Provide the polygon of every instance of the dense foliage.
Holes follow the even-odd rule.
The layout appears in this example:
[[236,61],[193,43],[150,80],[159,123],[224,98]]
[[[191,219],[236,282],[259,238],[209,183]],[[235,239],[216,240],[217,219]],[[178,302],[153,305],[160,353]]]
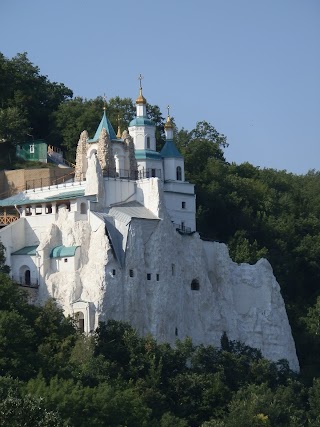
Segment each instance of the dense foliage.
[[[260,352],[222,337],[221,348],[193,346],[191,341],[178,342],[175,349],[165,344],[157,344],[151,337],[139,338],[129,325],[113,322],[100,325],[92,338],[82,336],[51,300],[42,308],[27,305],[25,297],[8,278],[2,245],[0,252],[0,426],[158,426],[163,427],[178,426],[228,427],[237,426],[320,426],[320,299],[319,295],[320,257],[320,172],[313,171],[301,176],[271,169],[261,169],[250,164],[229,164],[225,159],[226,138],[209,123],[202,121],[193,130],[175,129],[175,142],[184,156],[187,179],[196,184],[197,200],[197,226],[202,238],[227,242],[233,261],[254,263],[262,255],[269,260],[279,281],[296,342],[301,368],[301,376],[292,375],[285,361],[274,364],[262,358]],[[90,100],[72,97],[72,92],[62,84],[52,83],[22,53],[9,60],[0,54],[0,164],[6,167],[13,161],[15,144],[29,138],[42,138],[65,149],[67,158],[73,162],[80,132],[85,128],[92,136],[101,117],[104,102],[102,98]],[[135,111],[132,99],[116,97],[107,101],[107,114],[114,127],[126,128]],[[155,121],[158,149],[163,145],[164,119],[158,106],[147,105],[148,115]]]

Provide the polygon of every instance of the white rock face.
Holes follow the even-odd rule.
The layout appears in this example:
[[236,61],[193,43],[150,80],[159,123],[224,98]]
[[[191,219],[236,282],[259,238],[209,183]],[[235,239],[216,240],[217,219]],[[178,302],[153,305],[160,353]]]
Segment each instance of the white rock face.
[[[66,213],[62,210],[57,221],[42,241],[42,247],[58,245],[81,245],[80,268],[70,273],[52,273],[49,266],[46,272],[44,299],[51,295],[56,298],[69,314],[73,313],[72,304],[77,300],[88,301],[90,306],[90,329],[97,327],[98,320],[114,319],[127,321],[142,334],[152,333],[157,340],[174,344],[177,338],[182,339],[189,335],[194,343],[219,346],[222,333],[226,332],[229,338],[260,349],[265,357],[275,361],[284,358],[288,360],[292,369],[299,370],[295,347],[280,290],[268,261],[262,259],[255,265],[242,264],[238,265],[230,259],[227,248],[224,244],[202,241],[197,233],[190,235],[177,234],[165,210],[160,221],[133,219],[129,225],[125,264],[122,268],[115,258],[106,234],[103,221],[78,221],[74,223],[67,219]],[[191,290],[191,283],[194,278],[199,282],[199,290]],[[162,211],[160,202],[157,211]],[[131,269],[134,277],[129,277]],[[158,207],[153,205],[154,213]]]

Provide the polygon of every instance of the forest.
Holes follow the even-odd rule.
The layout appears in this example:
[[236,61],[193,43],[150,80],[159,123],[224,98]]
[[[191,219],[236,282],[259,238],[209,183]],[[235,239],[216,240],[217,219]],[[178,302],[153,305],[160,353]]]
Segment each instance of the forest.
[[[28,305],[25,295],[8,277],[2,248],[0,255],[0,426],[95,426],[126,427],[143,426],[178,427],[316,426],[320,426],[320,300],[319,295],[320,263],[320,171],[311,170],[305,175],[295,175],[284,170],[264,169],[247,163],[239,164],[226,162],[224,151],[228,144],[226,136],[221,134],[207,121],[201,120],[191,130],[175,128],[175,143],[184,157],[187,179],[196,184],[197,202],[197,228],[202,238],[226,243],[235,262],[255,263],[262,256],[269,260],[280,285],[296,344],[301,370],[299,374],[291,372],[285,359],[275,363],[265,360],[259,351],[222,336],[220,348],[193,345],[189,339],[178,341],[175,348],[155,342],[151,336],[140,338],[128,324],[111,321],[100,325],[91,338],[80,335],[71,319],[66,319],[52,300],[42,308]],[[61,83],[52,82],[22,53],[10,59],[0,53],[0,169],[16,169],[15,148],[17,143],[41,138],[63,150],[67,159],[73,162],[80,133],[85,128],[92,136],[100,120],[104,103],[102,97],[87,99],[73,96],[72,90]],[[119,125],[123,131],[136,112],[133,99],[116,97],[108,100],[106,107],[108,117],[116,130]],[[155,122],[158,149],[164,144],[164,118],[158,106],[147,104],[148,116]]]

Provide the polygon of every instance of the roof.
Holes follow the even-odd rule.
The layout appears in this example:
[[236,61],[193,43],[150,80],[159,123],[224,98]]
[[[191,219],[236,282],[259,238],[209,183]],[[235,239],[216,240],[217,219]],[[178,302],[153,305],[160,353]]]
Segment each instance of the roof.
[[159,218],[155,215],[148,209],[144,206],[138,202],[134,201],[131,202],[123,203],[112,206],[109,211],[109,215],[110,215],[123,222],[127,224],[131,221],[132,218],[146,219],[151,220],[159,220]]
[[136,126],[155,126],[155,123],[151,120],[146,117],[136,117],[136,118],[132,120],[129,124],[129,127]]
[[112,140],[117,138],[116,134],[109,120],[106,115],[105,110],[99,125],[93,138],[88,141],[89,142],[94,142],[98,140],[100,136],[102,129],[105,128],[108,134],[110,139]]
[[75,255],[76,249],[80,246],[74,246],[66,247],[62,245],[63,246],[58,246],[52,249],[51,254],[50,252],[50,257],[53,258],[69,257],[73,257]]
[[36,250],[38,246],[39,245],[34,246],[27,246],[20,249],[10,254],[13,255],[24,255],[35,256],[36,254]]
[[161,157],[166,158],[182,158],[182,156],[173,141],[174,140],[167,140],[165,144],[160,152]]
[[112,222],[115,219],[108,214],[104,213],[93,212],[98,218],[102,220],[105,224],[106,233],[114,253],[115,258],[116,258],[122,268],[124,265],[125,255],[123,247],[124,236],[121,233],[115,226]]
[[33,192],[28,193],[24,192],[19,194],[0,201],[0,207],[9,206],[20,206],[33,204],[37,204],[61,200],[68,200],[73,199],[84,196],[84,188],[79,190],[70,191],[66,192],[63,192],[50,196],[43,198],[32,198],[28,196],[34,196]]
[[161,154],[157,152],[152,150],[143,150],[139,149],[141,150],[135,150],[135,157],[137,160],[150,159],[158,160],[162,160]]

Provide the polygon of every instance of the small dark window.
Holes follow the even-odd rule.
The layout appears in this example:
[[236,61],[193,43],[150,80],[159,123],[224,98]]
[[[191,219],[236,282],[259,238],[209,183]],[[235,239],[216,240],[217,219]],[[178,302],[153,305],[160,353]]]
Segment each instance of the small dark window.
[[178,329],[176,326],[175,331],[175,336],[178,336]]
[[130,277],[134,277],[134,272],[131,268],[129,271],[129,275]]
[[83,201],[80,205],[80,213],[82,214],[86,214],[87,212],[87,204],[84,202]]
[[64,262],[67,263],[68,262],[68,258],[64,258]]
[[185,209],[186,207],[186,202],[182,201],[182,209]]
[[150,149],[150,138],[151,137],[147,136],[147,149]]
[[147,280],[151,280],[151,274],[149,273],[147,273]]
[[30,286],[31,284],[31,275],[30,270],[26,270],[25,273],[25,284],[26,286]]
[[116,270],[114,268],[112,271],[112,275],[115,276],[116,274]]
[[181,230],[184,231],[185,229],[185,223],[183,222],[181,222]]
[[152,177],[156,177],[156,169],[151,169],[151,175]]
[[172,264],[171,266],[172,272],[173,277],[175,274],[175,264]]
[[176,169],[176,180],[181,181],[182,179],[182,170],[180,166],[179,165]]
[[160,275],[158,274],[156,274],[156,280],[159,281],[160,279]]
[[196,291],[200,289],[199,281],[197,279],[193,279],[191,283],[191,290],[192,290]]

